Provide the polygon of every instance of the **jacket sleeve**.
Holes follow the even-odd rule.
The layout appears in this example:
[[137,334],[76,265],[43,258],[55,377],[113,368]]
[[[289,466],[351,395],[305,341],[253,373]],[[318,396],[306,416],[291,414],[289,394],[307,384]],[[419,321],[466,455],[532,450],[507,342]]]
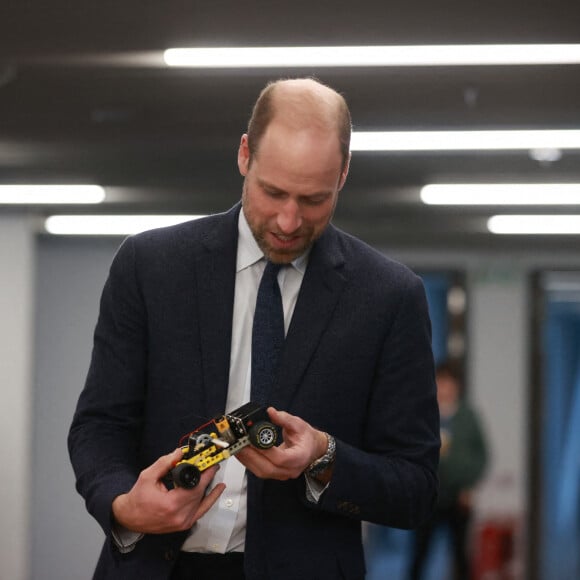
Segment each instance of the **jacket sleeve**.
[[430,515],[436,500],[438,483],[437,474],[439,447],[439,420],[431,343],[431,328],[423,285],[418,277],[411,275],[400,292],[399,304],[393,322],[387,331],[375,372],[369,401],[362,445],[353,445],[337,439],[337,452],[332,479],[328,488],[315,508],[393,527],[415,528]]
[[96,518],[106,534],[110,534],[112,501],[117,496],[128,491],[133,485],[140,470],[138,454],[143,411],[147,354],[146,341],[146,314],[136,272],[134,242],[130,237],[121,247],[114,259],[101,297],[100,312],[94,335],[94,343],[91,361],[85,385],[79,399],[68,438],[69,451],[77,482],[77,489],[84,498],[89,512]]

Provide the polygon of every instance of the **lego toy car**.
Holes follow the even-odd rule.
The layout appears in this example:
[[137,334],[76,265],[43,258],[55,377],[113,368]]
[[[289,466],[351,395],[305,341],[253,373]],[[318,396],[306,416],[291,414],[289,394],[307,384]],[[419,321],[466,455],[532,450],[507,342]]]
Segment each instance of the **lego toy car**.
[[189,489],[193,488],[198,484],[203,471],[235,454],[243,448],[250,444],[261,449],[268,449],[275,445],[277,438],[277,429],[269,420],[266,408],[253,402],[249,402],[232,412],[216,417],[187,435],[189,443],[182,447],[183,457],[171,470],[171,475],[175,486]]

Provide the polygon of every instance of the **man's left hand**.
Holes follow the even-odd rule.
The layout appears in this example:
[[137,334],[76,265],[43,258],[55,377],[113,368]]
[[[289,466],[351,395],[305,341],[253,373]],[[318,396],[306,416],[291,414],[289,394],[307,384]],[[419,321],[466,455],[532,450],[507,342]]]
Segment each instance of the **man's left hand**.
[[237,453],[235,457],[248,469],[259,478],[281,480],[294,479],[300,476],[305,469],[315,460],[323,456],[327,452],[328,440],[324,432],[318,430],[297,416],[269,407],[268,412],[271,422],[282,428],[283,444],[263,451],[252,446],[248,446]]

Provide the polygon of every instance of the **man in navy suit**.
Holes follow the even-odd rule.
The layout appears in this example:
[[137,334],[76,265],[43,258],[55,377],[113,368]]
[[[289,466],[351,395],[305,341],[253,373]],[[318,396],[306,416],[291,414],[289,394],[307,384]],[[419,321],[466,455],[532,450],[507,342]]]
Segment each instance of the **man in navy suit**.
[[[329,224],[349,169],[351,117],[343,97],[311,78],[272,82],[260,95],[238,150],[238,167],[244,179],[242,202],[225,213],[127,238],[116,255],[103,292],[90,369],[70,431],[69,448],[79,491],[107,536],[94,578],[198,579],[224,577],[251,580],[307,580],[363,579],[365,574],[360,522],[364,520],[402,528],[416,527],[430,515],[436,496],[439,429],[428,314],[423,285],[411,271]],[[195,489],[172,488],[164,479],[182,453],[176,446],[181,436],[209,418],[250,400],[252,322],[258,287],[266,261],[285,264],[278,276],[284,311],[285,341],[269,397],[269,418],[282,429],[283,443],[265,451],[248,446],[231,459],[205,471]]]

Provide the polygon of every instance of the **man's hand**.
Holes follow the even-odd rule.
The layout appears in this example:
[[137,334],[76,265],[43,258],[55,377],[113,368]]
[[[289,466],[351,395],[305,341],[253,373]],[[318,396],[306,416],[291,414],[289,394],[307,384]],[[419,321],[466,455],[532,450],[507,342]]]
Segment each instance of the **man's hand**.
[[182,451],[178,448],[173,453],[163,456],[150,466],[141,472],[137,481],[130,491],[115,498],[112,505],[113,513],[117,522],[129,530],[142,533],[166,533],[187,530],[213,506],[226,487],[224,483],[219,484],[206,496],[206,489],[220,466],[212,467],[203,472],[199,483],[193,490],[178,488],[168,490],[162,480],[182,456]]
[[261,478],[270,479],[284,480],[297,478],[312,462],[325,454],[329,442],[324,432],[317,430],[299,417],[269,407],[268,412],[271,422],[282,428],[284,442],[280,446],[265,450],[261,450],[248,445],[234,456],[255,475]]

